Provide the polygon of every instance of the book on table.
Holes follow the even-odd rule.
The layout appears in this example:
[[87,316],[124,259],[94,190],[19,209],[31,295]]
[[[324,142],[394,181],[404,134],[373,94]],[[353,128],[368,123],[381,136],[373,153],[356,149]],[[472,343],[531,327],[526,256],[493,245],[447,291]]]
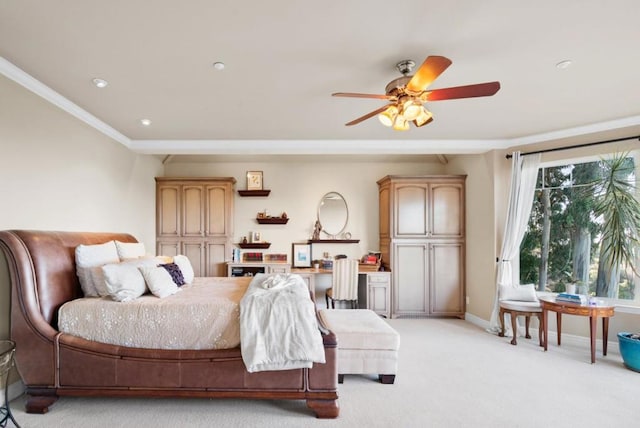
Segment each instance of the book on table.
[[556,297],[556,302],[562,302],[573,303],[581,305],[583,305],[587,304],[588,300],[587,301],[587,296],[575,294],[567,293],[559,293]]

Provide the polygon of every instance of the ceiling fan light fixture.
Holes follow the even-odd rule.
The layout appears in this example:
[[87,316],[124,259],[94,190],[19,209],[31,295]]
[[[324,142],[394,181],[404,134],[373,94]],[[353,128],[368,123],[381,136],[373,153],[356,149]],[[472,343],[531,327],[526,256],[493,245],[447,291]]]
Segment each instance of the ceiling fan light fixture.
[[391,127],[394,123],[395,120],[398,115],[398,109],[395,105],[391,105],[384,111],[378,115],[379,120],[384,126]]
[[406,120],[400,115],[398,115],[395,120],[393,124],[393,129],[397,131],[405,131],[409,130],[409,122]]
[[420,114],[416,117],[415,122],[416,126],[422,126],[432,118],[432,113],[429,111],[425,109],[427,108],[422,107],[421,110]]
[[416,119],[421,114],[423,109],[421,103],[417,100],[413,98],[409,98],[408,100],[403,102],[403,111],[402,115],[407,121],[411,121]]

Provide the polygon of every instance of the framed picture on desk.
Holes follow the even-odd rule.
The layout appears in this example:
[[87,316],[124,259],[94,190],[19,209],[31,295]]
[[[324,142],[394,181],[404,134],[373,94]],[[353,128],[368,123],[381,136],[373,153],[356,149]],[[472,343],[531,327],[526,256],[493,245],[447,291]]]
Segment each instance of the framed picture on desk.
[[312,260],[311,253],[311,244],[292,243],[292,267],[296,268],[303,267],[311,267]]

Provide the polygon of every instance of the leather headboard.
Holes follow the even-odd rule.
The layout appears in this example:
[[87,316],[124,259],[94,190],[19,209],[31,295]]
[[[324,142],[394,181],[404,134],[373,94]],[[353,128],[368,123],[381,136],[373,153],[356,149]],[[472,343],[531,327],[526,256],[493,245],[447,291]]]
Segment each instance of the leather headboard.
[[[69,232],[19,230],[0,231],[0,246],[6,255],[12,284],[12,296],[19,299],[19,305],[24,317],[35,327],[43,321],[57,330],[57,310],[65,302],[82,296],[75,266],[75,247],[81,244],[91,245],[116,240],[123,242],[138,242],[132,235],[119,233]],[[17,307],[12,303],[12,308]]]

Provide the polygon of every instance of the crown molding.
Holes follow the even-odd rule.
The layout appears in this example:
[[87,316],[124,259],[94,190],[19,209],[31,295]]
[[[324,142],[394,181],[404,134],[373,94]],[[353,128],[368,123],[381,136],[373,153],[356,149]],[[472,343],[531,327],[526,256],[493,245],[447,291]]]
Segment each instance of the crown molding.
[[0,73],[12,80],[66,112],[86,123],[100,132],[129,148],[131,144],[131,140],[127,137],[112,127],[77,105],[24,71],[14,65],[3,57],[0,57]]
[[324,155],[328,154],[347,155],[393,155],[416,154],[473,154],[482,153],[495,149],[507,148],[511,144],[511,140],[132,140],[130,149],[135,152],[145,154],[165,154],[186,155],[203,154],[238,155],[238,154],[251,155],[269,154],[278,155],[294,154],[299,155]]

